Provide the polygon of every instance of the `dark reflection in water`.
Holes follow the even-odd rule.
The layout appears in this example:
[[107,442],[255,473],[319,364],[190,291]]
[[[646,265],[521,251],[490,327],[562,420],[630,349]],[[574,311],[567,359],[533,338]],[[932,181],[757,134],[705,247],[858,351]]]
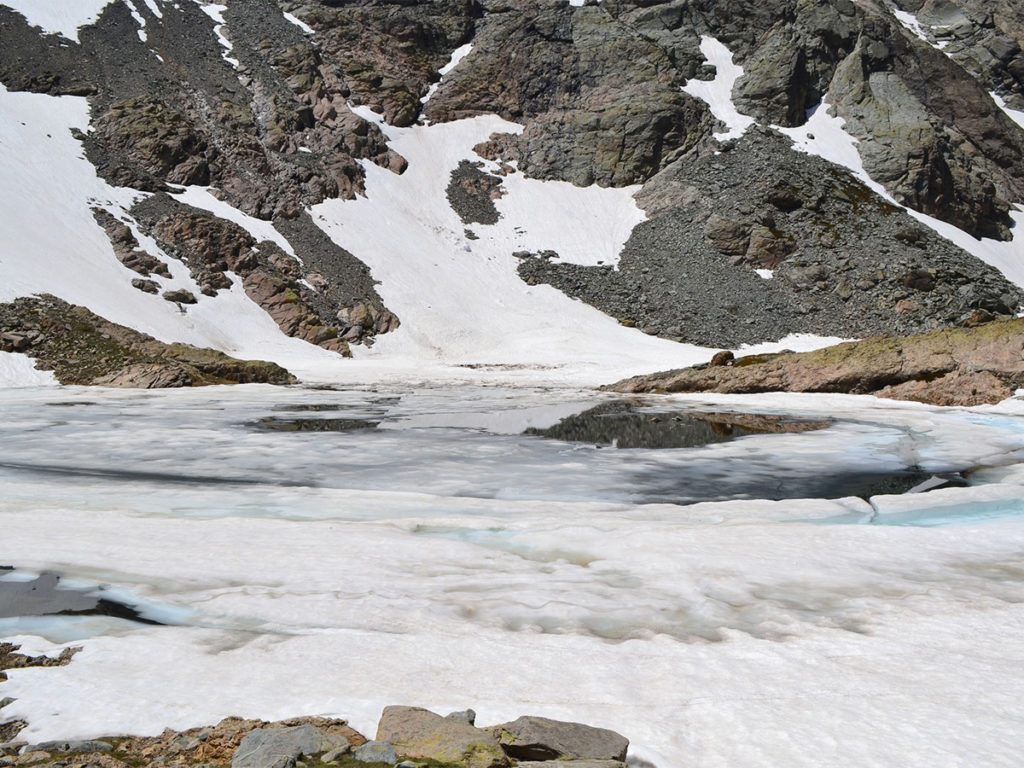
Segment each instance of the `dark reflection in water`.
[[[635,500],[646,503],[663,502],[678,504],[745,499],[845,498],[897,494],[967,483],[954,472],[943,480],[918,488],[934,477],[933,473],[911,466],[885,471],[837,468],[826,473],[819,470],[777,466],[763,462],[736,462],[709,464],[696,458],[692,463],[663,466],[652,464],[636,473],[633,484]],[[527,430],[525,434],[559,440],[628,449],[684,449],[725,442],[748,435],[800,433],[824,429],[836,422],[829,419],[796,419],[779,415],[690,411],[673,413],[645,410],[642,402],[617,401],[607,403],[567,418],[550,428]]]
[[738,437],[755,434],[796,433],[824,429],[834,422],[827,420],[797,420],[781,416],[757,414],[692,412],[680,413],[663,413],[637,410],[637,404],[626,401],[617,401],[603,404],[579,414],[569,417],[546,429],[529,428],[524,434],[572,442],[581,442],[627,449],[637,448],[654,449],[688,448],[729,441]]
[[[80,616],[95,615],[108,616],[144,624],[159,625],[163,623],[143,616],[132,606],[100,596],[103,587],[87,590],[81,590],[58,587],[61,580],[57,574],[45,573],[31,581],[0,581],[0,618],[59,615],[64,616]],[[13,570],[8,567],[4,571]]]
[[380,422],[362,419],[343,419],[339,418],[311,419],[285,419],[274,417],[266,417],[251,424],[254,428],[263,431],[302,432],[344,432],[375,429]]

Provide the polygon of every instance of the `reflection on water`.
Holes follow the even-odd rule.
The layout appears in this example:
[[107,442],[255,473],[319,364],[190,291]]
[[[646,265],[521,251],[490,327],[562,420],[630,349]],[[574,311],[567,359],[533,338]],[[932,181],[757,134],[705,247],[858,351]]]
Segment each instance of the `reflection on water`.
[[566,441],[588,443],[625,449],[643,448],[654,449],[688,448],[729,441],[736,438],[756,434],[800,433],[827,428],[833,420],[802,420],[776,415],[688,411],[678,412],[639,410],[639,404],[631,401],[612,401],[569,417],[546,429],[529,428],[524,434]]

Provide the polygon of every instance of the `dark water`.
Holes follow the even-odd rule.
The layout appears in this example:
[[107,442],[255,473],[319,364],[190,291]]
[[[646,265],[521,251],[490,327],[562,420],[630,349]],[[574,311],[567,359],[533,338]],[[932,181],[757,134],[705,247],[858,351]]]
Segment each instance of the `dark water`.
[[[31,581],[0,581],[0,618],[11,618],[31,616],[81,616],[98,615],[123,619],[143,624],[158,625],[162,623],[142,615],[132,606],[99,595],[103,588],[82,590],[59,587],[61,580],[59,574],[45,573]],[[10,572],[12,568],[4,567],[0,572]]]

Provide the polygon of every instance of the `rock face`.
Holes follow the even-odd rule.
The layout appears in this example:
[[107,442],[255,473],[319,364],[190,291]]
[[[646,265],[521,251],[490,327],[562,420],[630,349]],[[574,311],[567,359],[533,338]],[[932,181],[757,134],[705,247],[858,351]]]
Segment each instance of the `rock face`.
[[331,734],[309,724],[289,727],[252,730],[242,740],[231,759],[231,768],[293,768],[300,757],[314,755],[350,746],[348,740],[343,736]]
[[702,366],[631,378],[608,388],[620,392],[703,392],[750,393],[775,391],[851,393],[918,401],[938,405],[970,406],[998,402],[1010,396],[1024,384],[1024,318],[994,322],[970,328],[945,329],[909,338],[872,338],[802,354],[788,353],[737,358],[731,366]]
[[94,384],[119,387],[150,388],[195,386],[211,384],[252,383],[290,384],[296,381],[286,370],[271,362],[237,360],[217,351],[180,344],[167,344],[125,327],[107,321],[83,307],[71,305],[54,297],[45,295],[37,298],[23,298],[0,306],[0,351],[20,351],[36,359],[36,366],[43,370],[52,370],[61,384]]
[[539,717],[525,716],[511,722],[496,726],[492,729],[498,737],[502,747],[508,755],[519,760],[534,761],[558,761],[593,760],[625,761],[629,740],[615,732],[578,723],[558,721]]
[[389,706],[384,709],[377,731],[376,740],[391,743],[399,754],[411,759],[424,758],[446,763],[456,763],[472,768],[503,768],[509,764],[496,737],[489,731],[477,728],[459,719],[446,718],[421,708],[398,706]]
[[[1018,0],[606,0],[575,5],[547,0],[253,0],[226,6],[222,25],[195,3],[177,3],[161,13],[112,1],[76,41],[38,33],[16,12],[0,4],[0,80],[6,89],[89,98],[91,128],[79,136],[98,173],[110,183],[153,194],[126,217],[90,202],[138,291],[160,295],[174,260],[184,261],[206,297],[230,288],[232,272],[285,333],[340,353],[399,327],[399,320],[384,304],[365,265],[330,241],[309,213],[321,201],[364,194],[367,166],[402,174],[406,161],[389,148],[384,131],[359,108],[368,108],[396,128],[494,113],[522,125],[521,132],[492,135],[477,152],[531,177],[608,186],[643,185],[635,197],[649,217],[632,235],[617,270],[522,258],[519,274],[529,283],[548,283],[644,332],[717,347],[773,340],[797,331],[839,336],[918,333],[960,323],[974,310],[1014,314],[1024,297],[995,272],[926,228],[836,165],[794,151],[775,126],[802,126],[819,107],[844,120],[866,170],[897,202],[981,237],[1009,240],[1012,205],[1024,199],[1024,132],[990,95],[1024,110],[1024,29]],[[701,50],[704,37],[722,42],[743,71],[732,90],[734,105],[758,124],[737,141],[715,137],[722,127],[705,103],[681,89],[717,75]],[[502,179],[468,159],[451,170],[446,197],[467,228],[494,224]],[[256,239],[237,226],[163,195],[181,185],[209,185],[224,202],[273,224],[296,251]],[[464,60],[441,79],[439,72],[463,46],[472,46]]]

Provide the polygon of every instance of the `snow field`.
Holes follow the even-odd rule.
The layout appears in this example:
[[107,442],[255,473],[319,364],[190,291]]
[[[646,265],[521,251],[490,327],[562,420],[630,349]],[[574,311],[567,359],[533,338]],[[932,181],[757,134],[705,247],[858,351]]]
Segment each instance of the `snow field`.
[[78,42],[78,30],[82,27],[95,23],[105,8],[113,0],[6,0],[3,4],[22,14],[30,24],[40,27],[46,33],[57,33],[71,41]]

